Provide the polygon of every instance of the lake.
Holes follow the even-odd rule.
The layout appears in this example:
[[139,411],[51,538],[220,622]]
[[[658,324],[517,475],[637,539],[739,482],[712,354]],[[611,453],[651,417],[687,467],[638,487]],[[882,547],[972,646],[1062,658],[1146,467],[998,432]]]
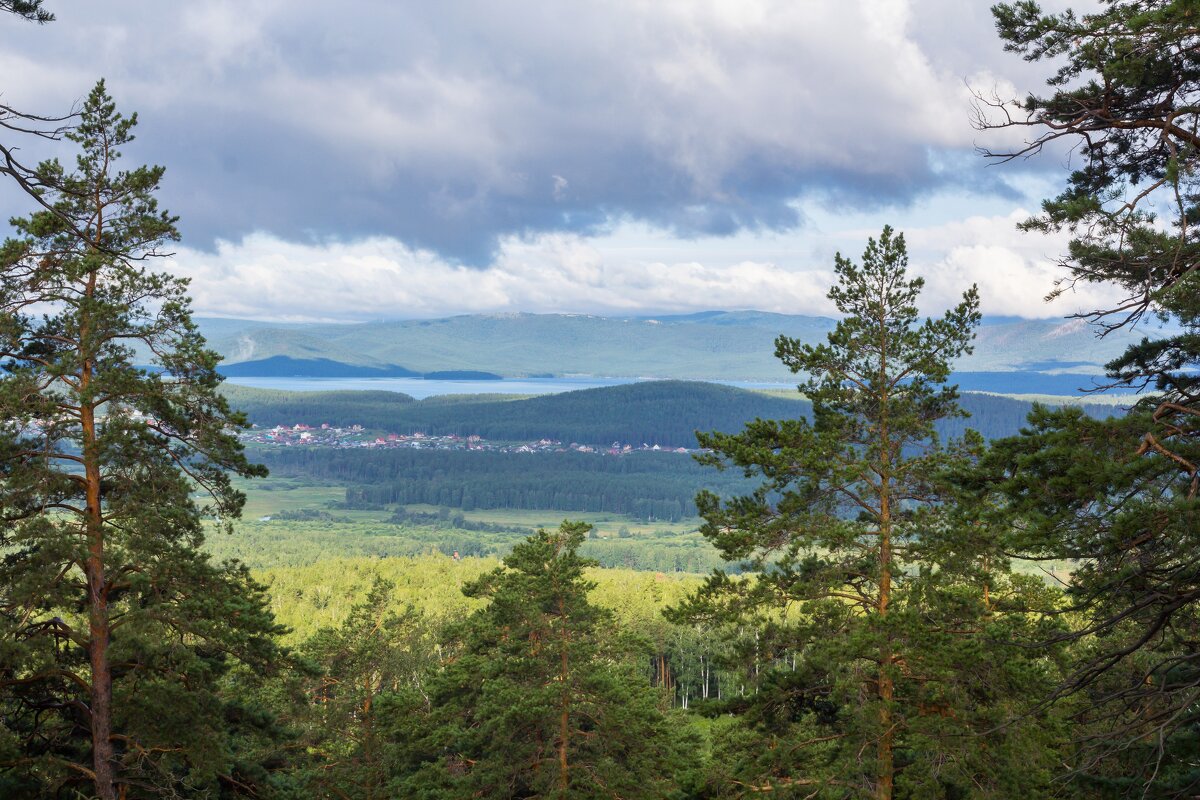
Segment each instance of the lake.
[[[379,390],[401,392],[420,400],[431,396],[453,394],[516,394],[520,395],[549,394],[634,383],[643,379],[577,377],[488,380],[440,380],[416,378],[337,378],[240,376],[226,378],[227,383],[258,388],[294,391]],[[796,384],[720,381],[725,384],[742,388],[773,388],[794,389]]]
[[[431,396],[453,394],[511,394],[526,395],[547,394],[627,384],[649,379],[627,378],[568,377],[507,379],[497,380],[442,380],[415,378],[343,378],[238,376],[225,378],[228,383],[252,387],[290,391],[381,390],[400,392],[420,400]],[[1032,372],[965,372],[952,374],[950,381],[958,384],[961,391],[979,391],[997,393],[1078,396],[1080,388],[1096,385],[1104,379],[1097,376]],[[795,389],[796,383],[749,382],[745,381],[710,381],[716,383],[750,389]]]

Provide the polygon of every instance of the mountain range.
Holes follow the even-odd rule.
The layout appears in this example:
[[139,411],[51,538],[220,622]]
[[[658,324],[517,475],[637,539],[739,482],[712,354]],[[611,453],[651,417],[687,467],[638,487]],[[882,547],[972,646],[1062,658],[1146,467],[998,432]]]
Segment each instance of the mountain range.
[[[649,317],[610,317],[574,314],[483,314],[424,320],[385,321],[354,324],[283,324],[204,317],[197,320],[207,339],[225,358],[223,369],[230,375],[385,377],[464,372],[488,373],[507,378],[574,375],[779,382],[791,382],[793,377],[774,356],[774,338],[781,333],[811,343],[821,342],[837,322],[831,318],[748,311],[714,311],[685,315]],[[977,334],[974,353],[955,364],[956,373],[1041,376],[1086,384],[1086,377],[1103,375],[1104,365],[1146,335],[1156,336],[1154,327],[1117,331],[1102,338],[1082,320],[1034,320],[986,317]]]

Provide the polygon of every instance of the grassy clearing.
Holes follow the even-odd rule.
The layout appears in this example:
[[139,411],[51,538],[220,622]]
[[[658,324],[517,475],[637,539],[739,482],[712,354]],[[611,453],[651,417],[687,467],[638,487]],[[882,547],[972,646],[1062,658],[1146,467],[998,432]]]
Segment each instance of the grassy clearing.
[[[637,520],[617,514],[497,509],[466,512],[427,505],[409,505],[406,510],[440,517],[430,521],[392,522],[393,509],[349,510],[339,507],[344,497],[343,487],[315,485],[302,479],[269,478],[237,484],[247,495],[246,510],[230,535],[211,530],[205,547],[217,560],[236,559],[255,569],[300,568],[323,564],[333,559],[385,559],[423,556],[444,557],[457,551],[464,556],[502,556],[536,528],[556,528],[564,519],[581,520],[594,524],[595,532],[582,551],[605,566],[664,572],[706,572],[720,563],[715,551],[697,532],[698,520],[674,523]],[[501,526],[507,530],[470,530],[479,523]]]
[[[341,581],[334,573],[353,562],[360,571],[370,564],[407,560],[427,564],[492,563],[535,528],[555,528],[565,519],[589,521],[595,528],[595,536],[586,543],[582,552],[609,568],[641,575],[703,573],[722,564],[714,549],[697,531],[699,519],[675,523],[638,521],[618,514],[530,510],[451,510],[436,524],[391,523],[392,509],[347,510],[336,507],[344,497],[343,487],[315,485],[300,479],[270,478],[238,484],[248,495],[246,512],[231,536],[211,531],[206,548],[219,560],[236,559],[265,574],[303,575],[313,579],[315,587]],[[1057,586],[1068,580],[1074,564],[1016,562],[1013,570],[1036,575]],[[453,526],[452,517],[460,514],[466,521],[518,528],[510,531],[470,531]],[[409,512],[436,514],[443,510],[431,505],[409,505]],[[312,512],[311,519],[280,519],[280,512]],[[456,563],[448,556],[457,550],[466,558]],[[319,602],[341,604],[332,594]],[[300,589],[288,584],[288,592]],[[356,597],[354,588],[346,598]]]
[[243,510],[243,520],[253,520],[283,511],[298,511],[310,509],[328,509],[330,503],[343,501],[345,497],[345,487],[316,485],[302,479],[282,477],[268,477],[252,481],[236,480],[235,486],[246,494],[246,504]]
[[[624,527],[631,536],[672,536],[697,532],[700,522],[698,518],[673,522],[640,520],[620,514],[571,511],[505,509],[488,509],[469,511],[460,511],[455,509],[453,513],[461,513],[466,520],[504,525],[514,525],[532,528],[555,528],[565,519],[584,521],[593,525],[597,535],[615,538]],[[424,504],[411,504],[404,507],[411,512],[433,513],[438,511],[440,507]]]

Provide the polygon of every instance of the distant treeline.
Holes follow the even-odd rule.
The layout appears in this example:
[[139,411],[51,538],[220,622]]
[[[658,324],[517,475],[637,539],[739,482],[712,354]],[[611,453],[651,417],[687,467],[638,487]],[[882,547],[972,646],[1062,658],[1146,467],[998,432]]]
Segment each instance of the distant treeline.
[[233,407],[245,413],[250,421],[260,427],[269,428],[281,425],[307,424],[314,427],[324,423],[340,427],[358,424],[368,428],[384,428],[389,420],[394,420],[401,411],[416,402],[410,395],[389,391],[332,391],[298,392],[261,389],[224,383],[221,390]]
[[[368,429],[404,434],[421,432],[432,435],[477,435],[496,441],[527,441],[546,438],[591,444],[626,443],[694,447],[696,430],[736,431],[753,418],[789,418],[809,414],[809,403],[800,399],[788,399],[718,384],[678,381],[656,381],[585,390],[514,400],[485,399],[450,402],[438,397],[418,402],[406,395],[384,391],[287,392],[226,385],[224,389],[233,404],[247,413],[250,420],[263,428],[300,423],[315,426],[325,423],[341,428],[358,423]],[[959,435],[968,425],[990,439],[1017,433],[1031,408],[1030,402],[988,395],[966,394],[961,404],[971,415],[970,420],[953,420],[942,426],[942,435]],[[1115,412],[1112,406],[1087,405],[1088,413],[1103,417]]]
[[436,512],[418,512],[400,508],[390,517],[389,522],[402,525],[406,524],[419,525],[475,532],[504,533],[514,533],[527,536],[533,533],[533,529],[526,526],[504,525],[496,523],[466,519],[462,511],[452,512],[447,508],[443,508]]
[[507,508],[620,513],[642,519],[675,521],[696,514],[693,499],[699,489],[706,488],[728,494],[743,488],[742,476],[699,465],[689,456],[672,453],[634,453],[620,457],[578,453],[509,453],[394,449],[373,451],[312,448],[258,450],[253,454],[277,474],[298,475],[348,484],[346,498],[349,505],[431,504],[466,510]]
[[[619,458],[577,453],[507,453],[394,449],[266,448],[254,454],[276,472],[347,484],[346,500],[351,506],[430,504],[466,510],[502,508],[621,513],[642,519],[677,520],[696,514],[693,499],[702,487],[727,495],[743,487],[741,476],[700,466],[691,457],[670,453],[633,453]],[[261,425],[327,422],[338,427],[353,424],[400,433],[479,435],[491,440],[531,440],[546,437],[588,443],[630,442],[695,447],[694,430],[736,431],[753,418],[782,418],[808,414],[809,403],[716,384],[671,381],[634,384],[515,400],[445,401],[436,397],[419,403],[405,395],[388,392],[279,392],[232,387],[231,399]],[[988,439],[1013,434],[1022,426],[1032,405],[1027,401],[969,393],[961,403],[972,417],[942,423],[942,436],[959,436],[969,425]],[[1101,417],[1115,412],[1112,406],[1091,405],[1088,412]]]

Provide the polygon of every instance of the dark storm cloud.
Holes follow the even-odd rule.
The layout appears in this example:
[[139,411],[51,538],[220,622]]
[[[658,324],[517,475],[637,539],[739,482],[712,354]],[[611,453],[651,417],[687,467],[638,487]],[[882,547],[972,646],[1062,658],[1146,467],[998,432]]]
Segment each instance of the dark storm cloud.
[[[895,2],[663,2],[526,3],[258,2],[153,3],[118,0],[101,4],[60,4],[53,26],[0,28],[5,96],[27,104],[68,104],[104,74],[120,106],[142,111],[138,159],[168,165],[165,203],[182,217],[187,242],[200,246],[262,230],[290,239],[384,235],[477,265],[489,260],[499,236],[546,231],[594,232],[616,220],[642,220],[684,236],[793,228],[802,222],[795,200],[813,196],[856,209],[908,202],[938,187],[953,186],[991,194],[1010,192],[1000,173],[987,173],[970,152],[976,134],[969,128],[961,40],[992,41],[985,14],[965,14],[957,31],[952,9]],[[926,26],[936,12],[938,36],[951,41],[944,61]]]

